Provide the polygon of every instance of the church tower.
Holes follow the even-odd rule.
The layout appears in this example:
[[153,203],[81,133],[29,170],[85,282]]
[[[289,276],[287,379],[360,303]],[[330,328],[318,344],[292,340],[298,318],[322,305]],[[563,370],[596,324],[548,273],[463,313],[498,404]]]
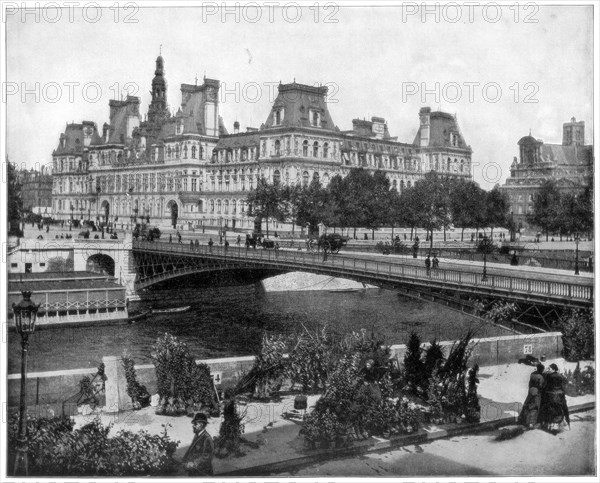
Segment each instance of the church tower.
[[156,64],[155,75],[152,81],[152,92],[151,90],[152,99],[149,107],[147,120],[151,123],[160,123],[169,117],[169,113],[167,101],[167,84],[164,75],[164,60],[160,54],[156,60]]

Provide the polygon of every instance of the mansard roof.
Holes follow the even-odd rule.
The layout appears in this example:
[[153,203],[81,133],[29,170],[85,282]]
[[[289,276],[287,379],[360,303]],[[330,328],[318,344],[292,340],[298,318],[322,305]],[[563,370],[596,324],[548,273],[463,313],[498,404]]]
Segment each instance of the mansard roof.
[[[328,90],[327,86],[310,86],[294,82],[287,84],[279,84],[278,91],[278,95],[274,102],[270,113],[262,129],[267,129],[275,127],[309,127],[317,129],[325,129],[331,131],[336,131],[337,129],[328,110],[326,98]],[[311,126],[310,113],[311,109],[320,113],[321,117],[321,126],[317,127]],[[274,126],[275,111],[279,108],[283,108],[283,118],[281,124]]]
[[58,147],[53,151],[53,155],[78,154],[82,154],[84,146],[84,127],[93,129],[92,142],[98,141],[99,137],[95,123],[91,121],[84,121],[81,123],[67,123],[65,130],[65,132],[60,135]]
[[227,135],[220,137],[218,142],[215,149],[233,149],[238,148],[255,147],[259,145],[260,139],[260,132],[256,131],[249,131],[251,132],[240,133],[236,133],[231,135]]
[[[469,148],[461,132],[455,116],[446,112],[438,111],[430,112],[430,134],[428,147],[442,147],[468,149]],[[413,144],[418,146],[420,143],[422,126],[420,126]],[[450,133],[458,134],[457,145],[452,145]]]
[[556,165],[587,165],[593,163],[593,150],[591,145],[584,146],[549,144],[541,144],[541,157],[543,162],[550,162]]

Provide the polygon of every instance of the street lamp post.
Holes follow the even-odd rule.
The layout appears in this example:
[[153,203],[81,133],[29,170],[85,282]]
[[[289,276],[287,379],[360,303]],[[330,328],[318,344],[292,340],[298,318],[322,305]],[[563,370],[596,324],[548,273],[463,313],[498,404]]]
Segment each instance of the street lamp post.
[[39,306],[31,301],[31,291],[22,291],[23,299],[17,304],[13,303],[12,307],[14,315],[16,328],[21,337],[22,353],[21,376],[20,409],[19,425],[14,470],[15,475],[21,475],[28,476],[28,448],[27,433],[26,414],[27,408],[26,403],[27,385],[26,387],[27,364],[27,354],[29,342],[29,336],[33,334]]
[[574,273],[575,275],[579,275],[580,274],[579,269],[579,265],[578,246],[580,239],[579,233],[576,233],[575,238],[576,245],[575,258],[575,271]]

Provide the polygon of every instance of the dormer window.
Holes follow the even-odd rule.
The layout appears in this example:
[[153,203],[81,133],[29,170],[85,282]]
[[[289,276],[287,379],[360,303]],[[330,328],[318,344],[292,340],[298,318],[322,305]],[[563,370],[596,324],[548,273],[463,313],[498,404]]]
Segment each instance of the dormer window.
[[181,122],[180,121],[177,125],[176,130],[176,134],[179,135],[183,133],[183,123]]
[[276,108],[274,112],[274,126],[278,126],[282,124],[284,109],[282,108]]
[[458,145],[459,139],[459,137],[457,133],[451,133],[451,145],[455,147],[459,146]]
[[321,123],[320,114],[318,111],[310,109],[310,120],[311,126],[316,127],[320,127]]

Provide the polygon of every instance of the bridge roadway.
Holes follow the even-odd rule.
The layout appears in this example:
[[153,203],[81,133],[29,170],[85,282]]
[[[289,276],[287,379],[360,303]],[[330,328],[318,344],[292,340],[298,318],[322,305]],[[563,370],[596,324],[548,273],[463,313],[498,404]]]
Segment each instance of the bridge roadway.
[[[155,261],[163,255],[173,261],[175,256],[178,261],[178,267],[166,272],[144,278],[138,277],[135,284],[136,289],[141,289],[162,281],[190,274],[218,270],[268,269],[278,272],[302,271],[346,278],[386,288],[397,288],[407,285],[432,290],[442,290],[469,295],[495,296],[515,301],[522,301],[539,304],[578,307],[593,307],[593,279],[588,277],[580,278],[537,270],[533,273],[520,269],[530,267],[515,267],[499,269],[490,267],[486,281],[482,280],[481,266],[472,266],[457,268],[443,268],[427,270],[418,260],[396,257],[359,254],[328,254],[327,260],[323,260],[323,254],[289,249],[269,250],[230,246],[227,250],[222,246],[209,247],[205,245],[194,247],[182,244],[159,242],[133,241],[133,253],[152,255]],[[204,268],[193,263],[185,263],[186,258],[189,262],[200,259],[212,262]]]

